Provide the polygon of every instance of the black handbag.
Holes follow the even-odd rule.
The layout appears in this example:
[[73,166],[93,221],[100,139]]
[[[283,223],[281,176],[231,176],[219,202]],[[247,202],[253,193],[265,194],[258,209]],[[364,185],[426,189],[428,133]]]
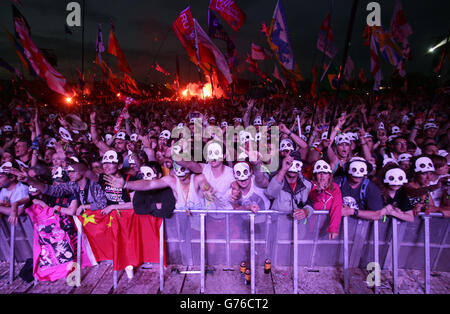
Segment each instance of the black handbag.
[[147,191],[136,191],[133,198],[133,207],[136,214],[141,215],[145,215],[149,214],[155,217],[166,218],[170,218],[173,214],[173,209],[174,211],[176,201],[172,191],[170,188],[165,188],[163,189]]

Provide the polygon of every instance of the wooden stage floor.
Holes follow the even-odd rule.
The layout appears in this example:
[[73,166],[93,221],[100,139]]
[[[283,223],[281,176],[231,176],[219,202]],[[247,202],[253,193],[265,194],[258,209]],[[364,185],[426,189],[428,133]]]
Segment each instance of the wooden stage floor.
[[[185,266],[169,265],[165,271],[165,285],[163,291],[159,291],[159,265],[153,265],[153,269],[136,269],[133,280],[129,280],[124,271],[118,271],[118,285],[116,290],[113,289],[113,274],[112,265],[106,263],[83,269],[80,287],[74,287],[67,284],[65,279],[52,282],[38,282],[36,286],[25,282],[17,276],[24,263],[15,264],[15,278],[12,284],[8,284],[9,266],[7,262],[0,262],[0,294],[160,294],[200,294],[200,274],[180,274],[179,271],[188,270]],[[343,294],[343,268],[321,267],[315,268],[316,272],[311,272],[305,267],[299,267],[299,294]],[[250,294],[250,287],[240,275],[238,266],[234,267],[235,271],[224,271],[222,266],[208,266],[206,275],[205,286],[205,294]],[[281,267],[273,268],[271,274],[264,274],[262,265],[256,271],[256,294],[293,294],[293,273],[291,267]],[[399,269],[399,293],[404,294],[422,294],[424,290],[424,271]],[[351,269],[350,293],[359,294],[372,294],[374,290],[368,289],[365,283],[367,272],[360,269]],[[433,272],[431,278],[431,294],[450,294],[450,272]],[[379,293],[392,294],[392,289],[390,284],[391,276],[390,271],[382,271],[382,283]]]

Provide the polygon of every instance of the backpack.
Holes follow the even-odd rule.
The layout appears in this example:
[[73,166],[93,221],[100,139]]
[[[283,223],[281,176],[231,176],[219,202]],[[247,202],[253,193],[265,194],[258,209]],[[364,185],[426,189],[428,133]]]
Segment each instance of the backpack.
[[[367,188],[370,182],[371,181],[367,178],[365,178],[360,188],[360,208],[365,210],[366,208],[367,203],[366,200],[366,194]],[[338,184],[341,189],[345,182],[347,182],[347,177],[339,177],[339,181]]]

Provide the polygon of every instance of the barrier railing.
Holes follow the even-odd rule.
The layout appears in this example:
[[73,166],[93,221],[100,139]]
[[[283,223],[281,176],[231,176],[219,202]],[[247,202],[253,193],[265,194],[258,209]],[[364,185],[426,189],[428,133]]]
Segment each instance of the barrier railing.
[[[270,210],[260,211],[256,214],[250,211],[236,210],[193,210],[189,213],[200,215],[200,270],[196,271],[186,272],[200,274],[200,292],[205,293],[205,248],[206,244],[205,231],[205,217],[209,214],[226,214],[226,258],[227,264],[225,269],[231,269],[230,244],[230,226],[229,215],[248,215],[250,218],[250,258],[251,278],[251,294],[255,293],[255,270],[256,265],[255,260],[255,215],[286,215],[286,212],[281,212]],[[418,213],[424,222],[424,248],[425,294],[430,294],[431,261],[430,256],[430,218],[443,218],[442,213]],[[398,293],[398,259],[399,255],[398,240],[398,226],[401,222],[392,216],[392,247],[391,251],[392,261],[392,274],[393,280],[392,287],[394,294]],[[344,277],[344,292],[349,292],[349,244],[348,217],[342,217],[344,257],[343,259]],[[299,257],[298,225],[299,221],[294,219],[293,222],[293,276],[294,282],[293,293],[298,294],[298,255]],[[165,222],[163,219],[160,229],[160,239],[159,243],[160,259],[160,290],[164,290],[164,234]],[[9,267],[9,283],[11,284],[14,279],[14,260],[15,226],[11,225],[10,230]],[[373,221],[373,226],[374,262],[379,264],[379,221]],[[83,230],[79,226],[77,238],[77,263],[81,266],[81,249]],[[318,218],[314,237],[312,258],[310,266],[313,267],[317,242],[317,230],[319,226],[319,220]],[[450,224],[447,224],[445,235],[442,239],[437,258],[442,253],[442,244],[446,243]],[[113,288],[117,288],[118,273],[114,270],[113,275]],[[81,286],[81,267],[78,267],[77,272],[78,273],[76,286]],[[314,211],[314,215],[328,215],[329,211]],[[186,214],[186,210],[174,210],[175,214]],[[374,292],[379,293],[378,285],[374,285]]]

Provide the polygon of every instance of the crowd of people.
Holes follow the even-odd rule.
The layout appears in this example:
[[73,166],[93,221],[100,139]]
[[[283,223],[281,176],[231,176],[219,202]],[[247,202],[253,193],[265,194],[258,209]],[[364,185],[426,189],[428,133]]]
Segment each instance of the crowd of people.
[[[331,122],[333,98],[326,96],[315,111],[311,101],[287,96],[253,99],[243,96],[234,100],[220,99],[137,103],[122,111],[123,104],[86,106],[77,114],[65,114],[49,107],[37,106],[14,115],[7,111],[2,112],[0,147],[1,162],[0,173],[0,215],[7,216],[12,225],[34,204],[34,210],[45,210],[64,219],[70,225],[63,231],[76,230],[74,223],[70,226],[71,217],[80,217],[89,210],[107,216],[116,211],[134,209],[135,214],[169,218],[173,209],[249,210],[258,216],[258,211],[270,209],[285,212],[296,220],[302,220],[312,215],[314,210],[328,210],[330,216],[328,230],[330,240],[339,237],[341,216],[350,216],[375,221],[385,216],[392,216],[412,223],[419,212],[440,212],[450,217],[449,185],[450,139],[447,98],[443,97],[433,103],[423,96],[402,96],[390,93],[370,99],[354,95],[340,99],[336,118]],[[230,126],[237,130],[230,140],[223,140]],[[270,127],[278,130],[279,138],[271,138]],[[174,158],[187,152],[191,159]],[[211,132],[196,132],[196,127],[204,131],[209,125]],[[122,125],[116,124],[119,116],[124,119]],[[194,144],[197,139],[202,145],[200,149]]]

